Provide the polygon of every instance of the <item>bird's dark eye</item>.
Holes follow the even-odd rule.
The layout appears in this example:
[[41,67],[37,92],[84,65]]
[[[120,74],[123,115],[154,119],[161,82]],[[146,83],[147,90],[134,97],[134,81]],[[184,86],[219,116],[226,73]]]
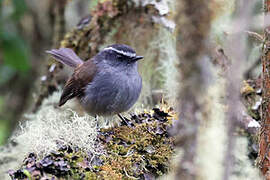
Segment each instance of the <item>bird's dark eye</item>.
[[125,58],[121,55],[117,55],[117,59],[121,61],[125,60],[123,59]]

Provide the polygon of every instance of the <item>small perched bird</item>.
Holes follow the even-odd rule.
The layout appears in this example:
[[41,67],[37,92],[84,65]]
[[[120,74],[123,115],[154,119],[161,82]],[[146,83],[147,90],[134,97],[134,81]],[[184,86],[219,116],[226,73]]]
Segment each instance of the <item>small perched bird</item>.
[[59,106],[64,105],[69,100],[75,97],[77,97],[85,111],[94,116],[98,115],[105,116],[111,116],[117,114],[122,119],[123,119],[120,113],[127,111],[135,104],[140,94],[142,86],[142,82],[140,74],[138,72],[137,61],[143,58],[143,56],[137,56],[135,51],[129,46],[122,44],[114,44],[105,48],[95,56],[85,62],[78,57],[73,50],[66,48],[54,49],[45,52],[50,54],[58,61],[75,69],[73,74],[68,80],[65,85],[59,102]]

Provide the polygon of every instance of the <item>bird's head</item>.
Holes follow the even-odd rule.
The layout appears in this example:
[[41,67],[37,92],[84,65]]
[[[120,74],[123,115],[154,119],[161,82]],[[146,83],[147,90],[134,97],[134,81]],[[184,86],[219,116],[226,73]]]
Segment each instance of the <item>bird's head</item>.
[[104,59],[110,63],[115,64],[134,64],[139,60],[143,58],[143,56],[140,56],[136,55],[136,53],[130,46],[122,44],[113,44],[103,49],[100,53]]

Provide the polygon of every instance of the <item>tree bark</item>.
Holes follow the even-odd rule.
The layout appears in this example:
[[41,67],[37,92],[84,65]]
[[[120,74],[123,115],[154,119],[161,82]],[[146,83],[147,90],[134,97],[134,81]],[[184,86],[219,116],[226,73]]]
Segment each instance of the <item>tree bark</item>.
[[[269,49],[270,41],[270,26],[266,27],[264,31],[265,40],[263,48],[262,63],[262,95],[262,123],[260,135],[259,146],[260,144],[259,153],[259,166],[262,172],[266,177],[266,179],[270,179],[270,170],[269,172],[270,164],[270,53]],[[269,14],[270,8],[270,0],[265,0],[264,3],[264,7],[265,15]]]

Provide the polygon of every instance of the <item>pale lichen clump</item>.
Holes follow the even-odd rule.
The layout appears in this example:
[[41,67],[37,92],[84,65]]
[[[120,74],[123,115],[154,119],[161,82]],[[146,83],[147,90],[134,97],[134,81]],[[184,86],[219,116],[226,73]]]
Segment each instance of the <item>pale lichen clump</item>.
[[42,157],[48,153],[53,150],[57,150],[60,145],[69,145],[73,146],[80,148],[84,150],[91,151],[95,140],[97,135],[96,122],[94,118],[86,114],[82,116],[80,116],[75,112],[70,109],[71,106],[65,106],[60,108],[56,107],[60,96],[60,92],[56,92],[50,97],[44,101],[39,111],[34,114],[25,115],[27,120],[26,122],[20,125],[20,128],[12,139],[17,142],[23,142],[28,152],[34,152]]
[[163,27],[159,31],[156,39],[153,43],[153,45],[159,48],[159,67],[155,70],[160,72],[162,84],[162,88],[164,89],[164,96],[166,100],[173,104],[176,104],[176,102],[172,102],[177,99],[177,95],[179,87],[179,84],[177,80],[179,75],[177,67],[179,64],[177,60],[178,59],[176,49],[176,40],[172,33]]
[[25,121],[21,123],[19,127],[11,138],[8,146],[0,148],[0,179],[10,179],[7,172],[11,169],[18,168],[28,153],[32,152],[38,155],[38,158],[42,158],[52,151],[57,150],[59,146],[68,145],[72,148],[78,148],[88,152],[95,153],[94,143],[96,139],[97,135],[96,123],[95,119],[87,114],[80,116],[75,112],[70,109],[76,109],[77,104],[73,101],[66,105],[60,108],[57,106],[61,93],[56,91],[53,95],[44,100],[39,110],[34,114],[29,114],[25,116]]
[[198,145],[197,158],[196,162],[198,163],[200,173],[200,178],[209,180],[222,179],[223,173],[223,168],[224,158],[226,143],[226,133],[227,127],[226,129],[225,115],[224,111],[226,106],[220,102],[222,102],[222,98],[225,94],[225,79],[219,76],[220,71],[210,64],[207,66],[214,76],[213,81],[209,85],[207,89],[207,100],[205,106],[209,113],[207,121],[201,121],[202,125],[199,130]]
[[210,35],[212,40],[216,42],[216,43],[220,45],[224,45],[224,41],[227,35],[232,33],[233,30],[231,24],[233,16],[233,13],[235,9],[235,0],[215,0],[216,4],[214,15],[215,15],[211,26],[211,31]]
[[251,160],[248,156],[248,141],[247,137],[241,136],[240,136],[236,138],[236,147],[234,151],[235,161],[235,167],[231,176],[231,179],[234,180],[239,180],[254,179],[258,180],[263,179],[258,168],[257,169],[255,163],[251,161]]

